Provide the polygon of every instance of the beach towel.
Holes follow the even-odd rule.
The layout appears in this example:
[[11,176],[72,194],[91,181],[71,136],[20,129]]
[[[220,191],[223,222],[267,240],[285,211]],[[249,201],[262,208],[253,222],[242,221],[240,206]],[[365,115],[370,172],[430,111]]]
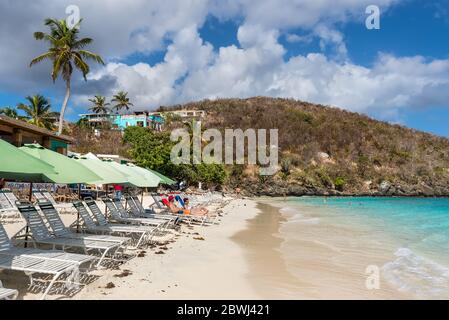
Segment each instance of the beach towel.
[[184,200],[178,195],[176,195],[175,198],[175,200],[177,200],[179,204],[180,204],[183,209],[185,206]]

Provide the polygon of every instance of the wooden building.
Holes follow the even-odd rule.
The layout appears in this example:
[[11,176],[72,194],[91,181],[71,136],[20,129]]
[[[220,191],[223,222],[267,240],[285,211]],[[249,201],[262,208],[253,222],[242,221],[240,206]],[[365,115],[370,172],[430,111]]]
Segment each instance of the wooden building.
[[28,123],[27,122],[11,118],[4,115],[0,115],[0,139],[7,141],[18,147],[25,145],[23,144],[38,143],[46,148],[65,155],[67,154],[68,145],[73,142],[73,138],[66,135],[57,135],[57,133]]

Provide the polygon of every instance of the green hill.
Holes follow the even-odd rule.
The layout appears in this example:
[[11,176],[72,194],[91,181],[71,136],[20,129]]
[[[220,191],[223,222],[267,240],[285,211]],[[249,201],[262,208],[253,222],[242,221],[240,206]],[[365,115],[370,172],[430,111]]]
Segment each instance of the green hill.
[[[180,109],[197,109],[206,111],[207,115],[202,124],[203,128],[216,128],[223,132],[225,128],[242,129],[279,129],[280,170],[273,176],[259,176],[257,166],[240,165],[225,166],[226,178],[223,187],[229,189],[238,186],[249,194],[264,195],[303,195],[308,194],[331,195],[398,195],[449,196],[449,140],[438,136],[375,120],[363,115],[339,109],[288,99],[257,97],[246,99],[230,99],[208,100],[169,107],[161,107],[161,111]],[[125,133],[126,143],[122,143],[118,132],[105,131],[99,139],[78,128],[73,131],[79,142],[74,149],[83,152],[88,150],[99,153],[118,153],[135,159],[138,164],[155,169],[175,178],[186,179],[192,184],[207,177],[212,182],[223,180],[219,168],[178,167],[168,164],[170,143],[168,137],[171,129],[185,125],[176,117],[171,117],[164,133],[155,133],[146,128],[129,128]],[[217,181],[213,177],[220,177]]]
[[246,99],[224,99],[213,101],[208,100],[165,109],[200,109],[208,112],[203,124],[204,128],[240,128],[244,130],[248,128],[279,128],[280,170],[274,177],[260,177],[254,167],[245,166],[228,168],[229,176],[227,185],[231,187],[239,186],[252,194],[289,195],[318,194],[423,195],[449,195],[449,140],[441,137],[400,126],[374,120],[366,116],[336,108],[327,107],[289,99],[279,99],[260,97]]

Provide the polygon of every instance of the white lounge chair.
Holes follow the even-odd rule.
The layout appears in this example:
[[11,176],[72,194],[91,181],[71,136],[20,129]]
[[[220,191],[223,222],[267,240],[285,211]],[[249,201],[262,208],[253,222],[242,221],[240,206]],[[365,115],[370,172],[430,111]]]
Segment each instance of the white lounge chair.
[[11,240],[8,236],[2,224],[0,224],[0,255],[10,255],[17,256],[15,255],[29,256],[52,260],[65,261],[77,264],[80,270],[90,270],[95,257],[87,255],[81,254],[67,253],[61,250],[44,250],[36,248],[26,248],[14,246]]
[[10,213],[14,213],[18,214],[17,208],[15,207],[14,203],[11,203],[6,196],[5,192],[1,191],[0,192],[0,213],[8,214]]
[[57,203],[53,196],[49,191],[45,190],[41,190],[42,195],[56,208],[62,212],[65,212],[70,211],[71,207],[72,209],[71,203]]
[[171,223],[176,219],[174,218],[169,216],[159,215],[155,214],[150,208],[147,212],[144,208],[141,203],[136,196],[134,196],[126,195],[125,198],[127,205],[130,209],[130,213],[135,217],[150,218],[162,220],[167,220]]
[[168,225],[167,221],[162,221],[158,219],[146,218],[131,218],[128,214],[119,200],[112,200],[108,198],[103,198],[102,200],[106,206],[109,211],[111,220],[120,223],[130,224],[137,225],[144,225],[153,226],[160,230],[166,229]]
[[74,202],[73,204],[79,215],[83,223],[84,230],[88,232],[107,234],[114,234],[125,235],[133,239],[134,247],[137,248],[144,244],[150,242],[156,231],[157,228],[145,226],[138,226],[114,224],[109,224],[106,219],[102,214],[99,209],[95,202],[91,199],[89,207],[93,207],[93,213],[99,225],[97,225],[82,202],[78,201]]
[[0,280],[0,300],[16,300],[18,295],[18,291],[17,290],[4,288],[2,283]]
[[50,202],[38,202],[38,205],[41,210],[46,218],[49,225],[53,232],[55,236],[60,237],[88,240],[96,240],[117,243],[121,246],[125,246],[131,240],[130,238],[122,237],[107,235],[88,235],[76,233],[72,232],[70,229],[66,228],[57,211]]
[[[63,250],[76,248],[83,250],[84,253],[88,254],[97,252],[100,256],[98,260],[97,266],[100,266],[103,261],[110,255],[110,259],[113,259],[121,247],[119,243],[97,240],[79,239],[63,237],[58,237],[51,234],[35,207],[29,204],[18,204],[17,206],[20,212],[26,221],[31,233],[32,234],[26,233],[25,237],[31,237],[31,242],[35,244],[42,244],[51,245],[55,249],[59,247]],[[19,236],[23,229],[18,234]],[[26,238],[25,241],[29,241]]]

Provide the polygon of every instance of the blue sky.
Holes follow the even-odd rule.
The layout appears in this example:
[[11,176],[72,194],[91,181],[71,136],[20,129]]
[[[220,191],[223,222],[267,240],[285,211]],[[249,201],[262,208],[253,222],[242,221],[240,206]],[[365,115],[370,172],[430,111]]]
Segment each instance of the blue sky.
[[[208,98],[265,96],[288,97],[335,106],[367,114],[373,117],[449,137],[449,61],[449,0],[432,1],[414,0],[379,0],[381,30],[369,30],[365,28],[366,6],[377,1],[323,1],[317,4],[310,0],[286,0],[281,8],[274,0],[242,1],[191,0],[142,4],[136,1],[126,7],[118,1],[107,2],[102,0],[93,4],[87,0],[71,1],[78,6],[85,21],[81,30],[82,35],[94,37],[95,44],[92,50],[101,54],[107,62],[107,67],[94,66],[89,81],[85,84],[77,74],[74,80],[74,91],[66,118],[75,122],[78,113],[85,112],[88,107],[87,99],[96,93],[109,97],[119,90],[128,91],[138,110]],[[24,0],[0,5],[0,11],[5,15],[0,27],[8,29],[15,19],[23,19],[30,24],[14,37],[13,46],[0,53],[0,57],[12,63],[0,68],[0,81],[0,106],[15,105],[27,95],[39,92],[49,97],[55,108],[59,108],[64,92],[62,84],[53,85],[49,79],[48,64],[32,69],[25,67],[32,55],[43,51],[45,46],[30,39],[29,30],[43,30],[42,21],[47,16],[64,16],[66,1],[56,1],[52,7],[46,2],[46,11],[37,5],[23,12]],[[8,43],[8,32],[0,33],[3,43]],[[29,52],[17,53],[25,45]],[[106,2],[110,10],[102,10]]]

